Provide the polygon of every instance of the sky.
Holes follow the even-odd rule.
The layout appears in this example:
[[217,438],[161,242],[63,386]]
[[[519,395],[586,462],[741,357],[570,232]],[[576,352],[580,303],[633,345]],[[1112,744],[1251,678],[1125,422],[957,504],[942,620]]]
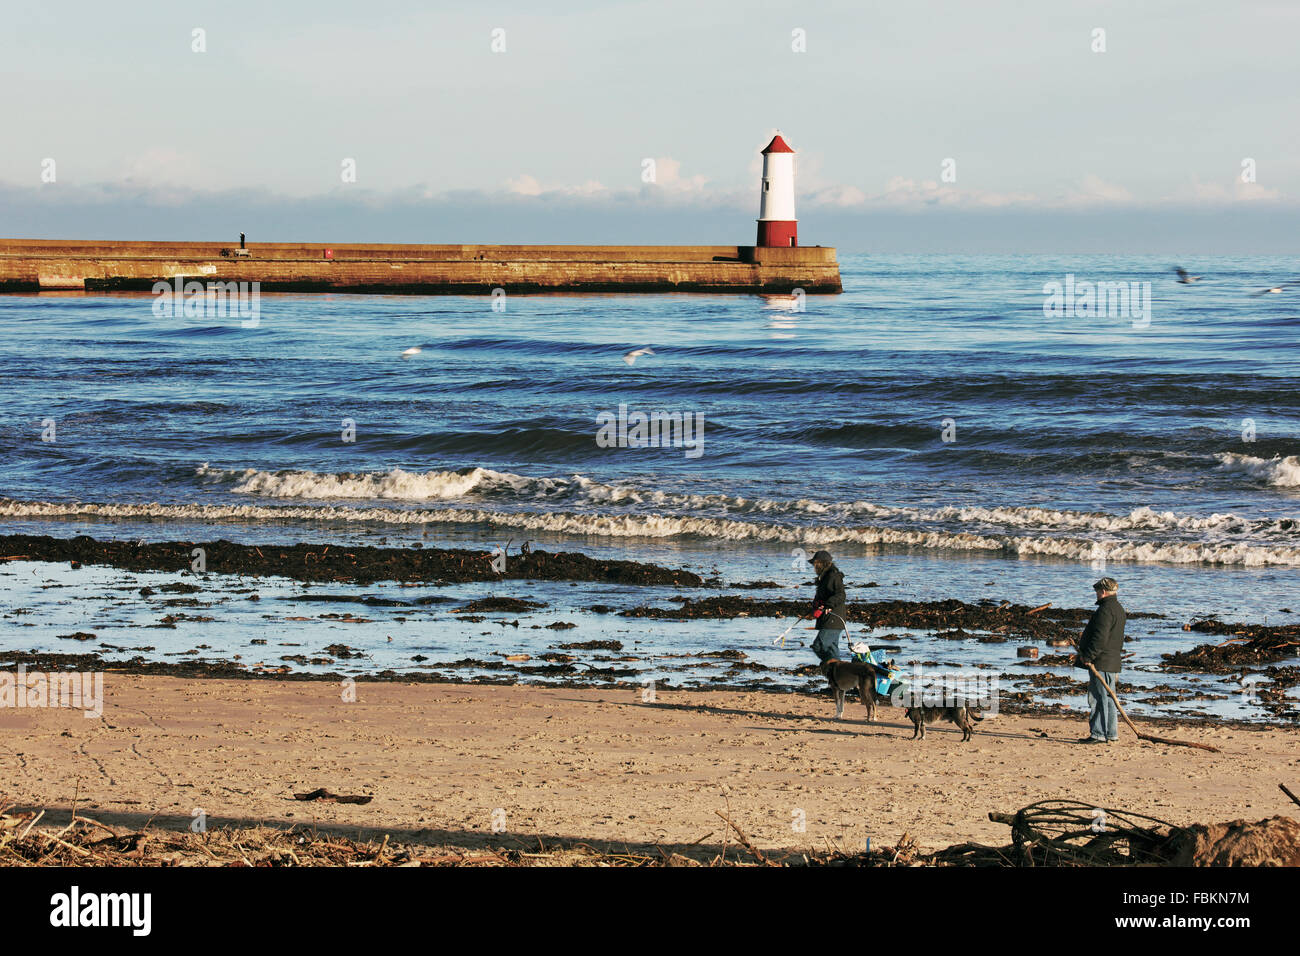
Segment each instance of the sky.
[[261,2],[10,2],[0,27],[0,77],[9,93],[0,144],[0,237],[219,239],[244,231],[255,241],[753,243],[762,147],[778,128],[796,150],[800,242],[862,252],[1300,253],[1300,2],[1030,2],[760,2],[534,3]]

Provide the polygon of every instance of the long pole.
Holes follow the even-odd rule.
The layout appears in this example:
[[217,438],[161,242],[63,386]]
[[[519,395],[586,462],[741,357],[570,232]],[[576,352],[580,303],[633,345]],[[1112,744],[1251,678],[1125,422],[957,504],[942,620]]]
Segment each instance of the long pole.
[[1130,728],[1140,739],[1156,743],[1192,747],[1220,754],[1221,751],[1212,746],[1196,742],[1183,741],[1170,739],[1144,733],[1138,730],[1124,711],[1115,693],[1103,679],[1095,667],[1091,662],[1085,662],[1085,666],[1103,687],[1114,702],[1119,714]]

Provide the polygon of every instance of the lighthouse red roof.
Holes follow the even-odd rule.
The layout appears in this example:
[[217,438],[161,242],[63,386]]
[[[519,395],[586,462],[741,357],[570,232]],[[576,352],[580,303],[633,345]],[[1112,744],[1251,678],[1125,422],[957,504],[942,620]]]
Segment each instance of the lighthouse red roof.
[[762,154],[773,153],[793,153],[795,152],[778,133],[769,144],[762,152]]

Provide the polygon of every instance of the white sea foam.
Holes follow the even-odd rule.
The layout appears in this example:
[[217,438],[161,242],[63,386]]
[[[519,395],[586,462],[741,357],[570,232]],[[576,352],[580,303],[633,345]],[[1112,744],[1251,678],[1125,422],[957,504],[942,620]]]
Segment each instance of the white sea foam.
[[874,519],[898,526],[935,525],[944,528],[963,527],[983,533],[1007,529],[1109,533],[1170,531],[1186,534],[1241,535],[1288,540],[1300,539],[1300,523],[1293,519],[1250,519],[1229,513],[1190,515],[1139,507],[1124,515],[1029,506],[950,506],[931,508],[885,506],[867,501],[823,502],[808,498],[782,500],[714,494],[688,494],[601,483],[581,475],[564,478],[538,478],[481,468],[452,471],[408,472],[400,469],[368,473],[319,473],[308,471],[223,471],[204,465],[197,470],[203,481],[227,483],[234,493],[309,500],[388,500],[410,502],[442,501],[463,503],[544,501],[580,507],[614,505],[659,509],[685,516],[725,518],[732,516],[815,517],[825,521]]
[[1215,456],[1220,462],[1219,469],[1243,474],[1255,480],[1259,483],[1275,487],[1300,487],[1300,456],[1276,456],[1271,459],[1265,459],[1253,456],[1233,453],[1223,453]]
[[666,538],[687,537],[824,546],[837,543],[1000,554],[1009,557],[1047,555],[1082,561],[1093,559],[1101,542],[1108,562],[1126,561],[1249,566],[1300,566],[1300,547],[1259,543],[1114,539],[1103,542],[1090,538],[894,528],[877,526],[803,526],[719,518],[640,513],[592,514],[561,511],[506,511],[471,508],[410,509],[280,505],[110,504],[0,501],[0,518],[80,518],[169,520],[179,522],[345,522],[416,526],[428,524],[491,525],[528,531],[621,538]]

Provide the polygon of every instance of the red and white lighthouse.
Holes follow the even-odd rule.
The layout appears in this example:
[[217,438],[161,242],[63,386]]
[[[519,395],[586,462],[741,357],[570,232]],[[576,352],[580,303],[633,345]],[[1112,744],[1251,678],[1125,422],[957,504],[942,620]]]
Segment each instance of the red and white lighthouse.
[[794,203],[794,151],[778,133],[763,151],[762,187],[757,234],[757,247],[797,247],[797,222]]

